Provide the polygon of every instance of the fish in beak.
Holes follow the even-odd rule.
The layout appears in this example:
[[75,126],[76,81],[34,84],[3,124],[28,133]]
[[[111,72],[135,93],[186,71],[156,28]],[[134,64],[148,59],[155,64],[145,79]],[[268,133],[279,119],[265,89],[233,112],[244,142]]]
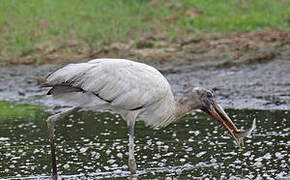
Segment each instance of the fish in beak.
[[212,118],[216,120],[227,130],[230,135],[236,142],[240,150],[244,145],[243,138],[249,136],[255,128],[256,126],[256,121],[254,120],[252,125],[251,128],[248,129],[244,131],[239,131],[232,121],[228,116],[220,105],[216,103],[216,101],[212,98],[210,99],[204,99],[205,105],[203,108],[201,108],[204,112],[211,116]]

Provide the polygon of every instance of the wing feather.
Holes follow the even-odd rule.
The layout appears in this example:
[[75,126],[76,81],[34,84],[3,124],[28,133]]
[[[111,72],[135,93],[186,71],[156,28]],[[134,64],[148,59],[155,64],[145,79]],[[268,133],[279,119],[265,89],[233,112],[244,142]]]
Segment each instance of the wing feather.
[[80,88],[87,92],[91,92],[97,94],[104,99],[109,100],[112,107],[122,109],[132,109],[148,105],[158,101],[169,93],[171,98],[173,98],[169,83],[159,71],[152,67],[144,64],[122,59],[95,59],[86,63],[70,64],[58,70],[47,77],[47,81],[46,83],[52,86],[55,84],[68,84],[72,87]]

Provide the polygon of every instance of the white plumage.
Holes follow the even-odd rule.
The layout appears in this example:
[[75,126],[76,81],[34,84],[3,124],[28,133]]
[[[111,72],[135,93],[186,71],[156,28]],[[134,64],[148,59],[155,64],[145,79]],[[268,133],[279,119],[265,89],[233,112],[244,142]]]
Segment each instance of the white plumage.
[[164,126],[171,122],[174,110],[173,109],[175,104],[174,97],[169,84],[165,77],[160,72],[154,68],[145,64],[122,59],[96,59],[85,63],[70,64],[58,70],[47,77],[46,84],[53,85],[68,85],[72,87],[78,87],[84,90],[86,92],[55,93],[54,97],[61,99],[67,102],[71,105],[84,107],[95,110],[98,109],[109,109],[121,114],[128,124],[137,118],[144,121],[147,126],[156,127]]
[[235,139],[239,146],[242,144],[242,137],[248,133],[241,134],[221,107],[216,101],[211,91],[198,87],[190,89],[176,102],[169,84],[165,77],[159,71],[152,67],[145,64],[123,59],[97,59],[84,63],[70,64],[49,75],[43,86],[52,88],[47,92],[54,97],[65,101],[70,105],[75,107],[69,110],[50,116],[47,120],[50,136],[53,177],[57,177],[57,168],[56,163],[54,129],[55,121],[69,114],[77,107],[83,107],[95,110],[100,109],[108,109],[120,113],[129,126],[129,159],[128,164],[132,174],[136,173],[136,164],[134,154],[134,128],[136,119],[144,120],[145,124],[154,128],[163,127],[178,119],[193,109],[200,109],[207,113],[220,123],[230,134]]

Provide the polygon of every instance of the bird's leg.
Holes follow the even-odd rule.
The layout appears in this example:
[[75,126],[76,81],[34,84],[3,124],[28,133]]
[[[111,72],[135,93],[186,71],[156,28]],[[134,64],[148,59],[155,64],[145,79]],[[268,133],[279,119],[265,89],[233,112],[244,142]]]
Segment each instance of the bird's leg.
[[57,168],[56,163],[55,146],[55,140],[54,131],[55,121],[56,121],[70,114],[75,110],[79,109],[78,107],[74,107],[72,108],[67,110],[53,115],[48,117],[48,119],[46,120],[49,132],[50,142],[52,166],[52,179],[57,179]]
[[129,168],[131,172],[131,174],[136,174],[136,164],[134,154],[134,129],[135,123],[130,123],[129,128],[129,157],[128,162]]

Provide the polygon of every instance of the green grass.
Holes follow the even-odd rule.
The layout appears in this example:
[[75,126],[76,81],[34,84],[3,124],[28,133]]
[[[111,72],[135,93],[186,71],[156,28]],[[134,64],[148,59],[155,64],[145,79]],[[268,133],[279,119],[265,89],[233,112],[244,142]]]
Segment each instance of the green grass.
[[[127,38],[136,39],[143,35],[157,30],[166,33],[171,39],[177,35],[184,35],[193,36],[197,33],[206,33],[219,32],[223,33],[234,32],[241,32],[265,29],[282,29],[289,30],[290,16],[290,1],[282,0],[185,0],[180,1],[170,0],[156,1],[156,5],[152,5],[149,0],[59,0],[0,0],[0,62],[4,59],[14,59],[33,50],[42,48],[43,44],[47,43],[55,49],[69,43],[87,47],[94,49],[109,42]],[[189,17],[185,11],[194,6],[203,13],[196,17]],[[176,17],[171,23],[164,19],[171,17]]]
[[180,24],[184,29],[188,29],[191,27],[197,27],[197,31],[206,32],[240,32],[257,30],[270,29],[284,29],[289,30],[290,22],[290,3],[285,1],[280,0],[227,0],[217,1],[213,0],[201,1],[196,0],[194,1],[187,1],[185,6],[194,6],[203,11],[203,15],[199,18],[194,19],[186,18],[180,18]]
[[4,101],[0,101],[0,122],[4,120],[7,120],[21,117],[21,118],[30,120],[29,119],[33,118],[33,119],[38,116],[40,112],[43,112],[43,107],[41,106],[32,105],[24,104],[18,104]]

